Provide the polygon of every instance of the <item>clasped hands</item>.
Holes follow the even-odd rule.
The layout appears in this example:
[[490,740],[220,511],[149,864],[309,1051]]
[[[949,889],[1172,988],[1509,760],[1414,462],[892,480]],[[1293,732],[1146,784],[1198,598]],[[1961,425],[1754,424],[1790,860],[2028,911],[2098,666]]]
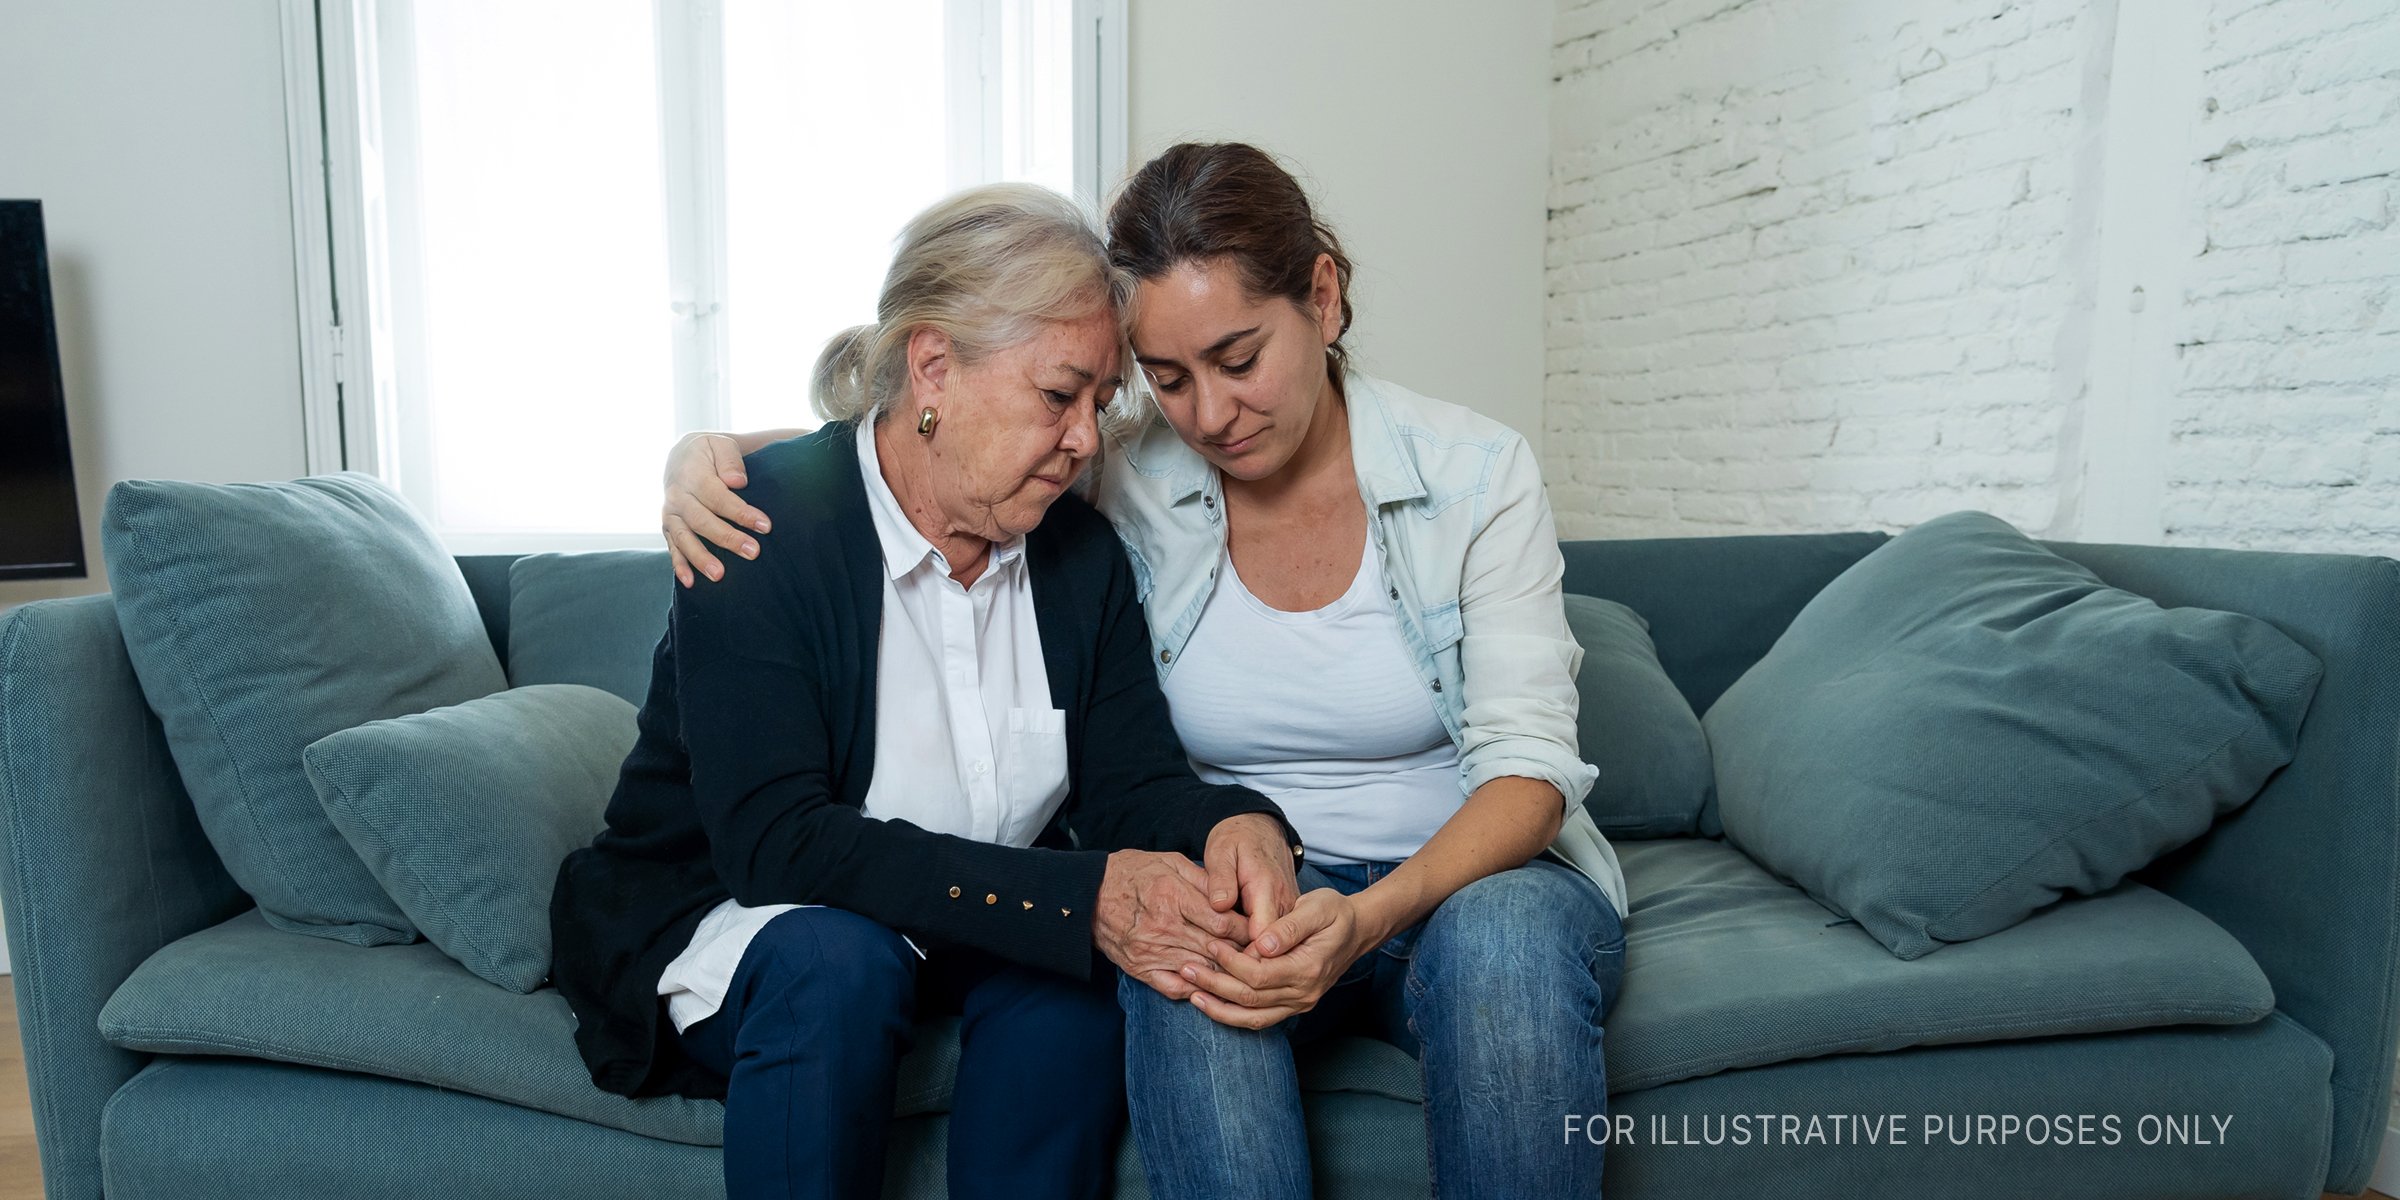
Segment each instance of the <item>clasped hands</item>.
[[1263,1029],[1314,1007],[1343,972],[1374,943],[1358,944],[1365,934],[1350,898],[1330,888],[1298,893],[1295,864],[1277,823],[1265,814],[1247,814],[1222,820],[1212,830],[1200,865],[1181,854],[1128,850],[1111,853],[1094,921],[1095,944],[1120,969],[1172,999],[1189,1000],[1221,1024]]

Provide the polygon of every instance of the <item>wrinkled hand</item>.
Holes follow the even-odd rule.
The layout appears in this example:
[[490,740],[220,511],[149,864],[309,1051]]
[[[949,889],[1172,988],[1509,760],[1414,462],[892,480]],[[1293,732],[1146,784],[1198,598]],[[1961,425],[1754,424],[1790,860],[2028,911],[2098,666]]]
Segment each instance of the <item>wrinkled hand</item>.
[[686,588],[693,586],[695,570],[713,581],[722,579],[722,563],[708,550],[708,542],[750,560],[758,556],[758,544],[745,529],[764,535],[771,527],[766,514],[740,500],[733,490],[746,486],[747,478],[737,440],[725,433],[699,432],[683,436],[671,451],[665,473],[661,524],[678,581]]
[[1211,831],[1203,854],[1210,904],[1217,912],[1230,912],[1238,906],[1247,919],[1246,943],[1262,935],[1275,921],[1292,910],[1299,897],[1295,861],[1278,822],[1264,813],[1248,813],[1221,820]]
[[1186,966],[1204,963],[1210,943],[1248,942],[1246,924],[1238,914],[1216,911],[1207,900],[1208,874],[1181,854],[1121,849],[1110,854],[1093,920],[1093,940],[1105,956],[1128,975],[1142,980],[1173,1000],[1189,997],[1193,986],[1179,971]]
[[1246,949],[1226,940],[1213,941],[1206,947],[1210,964],[1183,966],[1183,977],[1199,989],[1190,998],[1205,1014],[1222,1024],[1260,1030],[1314,1008],[1343,973],[1371,946],[1358,945],[1363,937],[1353,899],[1327,887],[1301,896],[1292,911],[1280,919]]

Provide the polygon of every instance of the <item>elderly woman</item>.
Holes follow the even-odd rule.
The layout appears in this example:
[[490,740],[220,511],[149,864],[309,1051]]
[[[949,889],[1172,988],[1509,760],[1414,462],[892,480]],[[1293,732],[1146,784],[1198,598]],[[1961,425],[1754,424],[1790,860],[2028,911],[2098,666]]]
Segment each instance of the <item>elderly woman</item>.
[[1122,1122],[1122,1033],[1109,970],[1095,972],[1094,945],[1124,972],[1173,972],[1242,924],[1211,904],[1199,860],[1292,857],[1295,840],[1274,807],[1250,789],[1199,782],[1168,722],[1128,564],[1109,525],[1065,490],[1098,446],[1096,412],[1118,384],[1122,284],[1096,234],[1065,200],[1031,187],[964,192],[921,215],[904,231],[872,324],[836,337],[819,363],[814,398],[830,425],[747,456],[751,493],[794,515],[782,554],[726,570],[720,587],[679,591],[605,831],[563,863],[552,902],[556,981],[579,1018],[578,1045],[598,1085],[625,1095],[724,1096],[726,1185],[731,1196],[879,1195],[896,1070],[917,1015],[957,1011],[962,1045],[949,1131],[950,1191],[957,1196],[1102,1196]]

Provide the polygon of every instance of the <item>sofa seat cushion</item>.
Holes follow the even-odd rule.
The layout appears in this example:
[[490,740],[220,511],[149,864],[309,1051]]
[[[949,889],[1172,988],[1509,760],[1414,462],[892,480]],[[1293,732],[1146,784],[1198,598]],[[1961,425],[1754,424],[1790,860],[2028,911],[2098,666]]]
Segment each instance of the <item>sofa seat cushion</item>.
[[[120,986],[99,1015],[100,1031],[116,1047],[148,1053],[245,1057],[364,1073],[442,1087],[664,1140],[697,1145],[722,1145],[722,1104],[673,1096],[632,1100],[596,1088],[573,1045],[574,1017],[554,987],[520,995],[480,979],[429,942],[367,948],[278,931],[252,910],[159,949]],[[1347,1092],[1418,1101],[1417,1063],[1408,1054],[1384,1042],[1350,1036],[1333,1040],[1302,1057],[1303,1087],[1314,1093]],[[894,1116],[948,1112],[959,1054],[956,1018],[940,1017],[919,1024],[915,1046],[900,1065]]]
[[117,989],[99,1015],[100,1033],[119,1048],[153,1053],[241,1056],[365,1073],[445,1087],[653,1137],[694,1144],[721,1145],[721,1104],[676,1097],[631,1100],[593,1086],[572,1042],[573,1016],[555,988],[519,994],[482,980],[429,942],[367,948],[279,931],[251,910],[157,950]]
[[1703,838],[1619,843],[1630,899],[1625,973],[1618,1002],[1605,1023],[1611,1092],[1633,1091],[1734,1069],[1828,1055],[2191,1024],[2244,1024],[2262,1019],[2275,1007],[2270,983],[2241,943],[2213,922],[2165,894],[2129,880],[2094,896],[2061,901],[2002,931],[1918,960],[1899,960],[1866,932],[1775,877],[1725,842]]

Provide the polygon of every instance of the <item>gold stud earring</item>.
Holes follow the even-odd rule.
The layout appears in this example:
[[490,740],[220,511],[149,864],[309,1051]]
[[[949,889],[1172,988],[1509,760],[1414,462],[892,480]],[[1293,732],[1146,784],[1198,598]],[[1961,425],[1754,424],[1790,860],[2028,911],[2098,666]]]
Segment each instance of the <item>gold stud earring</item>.
[[931,437],[939,421],[939,415],[936,409],[931,407],[926,407],[922,411],[916,431],[922,436]]

